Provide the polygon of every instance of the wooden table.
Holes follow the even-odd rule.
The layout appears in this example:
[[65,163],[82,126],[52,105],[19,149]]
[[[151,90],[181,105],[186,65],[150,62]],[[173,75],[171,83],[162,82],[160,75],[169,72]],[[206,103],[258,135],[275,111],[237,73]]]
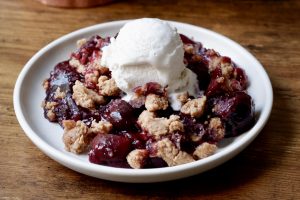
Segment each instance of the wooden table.
[[[0,146],[0,200],[31,199],[55,199],[59,198],[82,199],[205,199],[300,199],[300,74],[300,2],[272,0],[266,1],[198,1],[194,0],[184,1],[159,0],[149,1],[119,1],[106,6],[87,9],[62,9],[43,6],[34,0],[25,0],[21,1],[13,0],[8,1],[1,0],[0,5]],[[270,76],[274,90],[274,104],[271,116],[266,126],[254,142],[245,150],[232,160],[214,169],[202,174],[181,180],[163,183],[149,184],[130,184],[111,182],[89,177],[75,172],[62,166],[46,156],[26,137],[17,120],[14,113],[12,98],[13,89],[17,77],[24,65],[38,50],[53,40],[65,34],[80,28],[108,21],[142,17],[153,17],[184,22],[202,26],[228,36],[245,47],[261,61]]]

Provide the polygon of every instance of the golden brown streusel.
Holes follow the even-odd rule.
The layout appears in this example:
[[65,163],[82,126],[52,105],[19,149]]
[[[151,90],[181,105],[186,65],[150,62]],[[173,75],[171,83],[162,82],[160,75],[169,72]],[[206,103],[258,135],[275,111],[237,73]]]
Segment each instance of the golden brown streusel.
[[146,96],[145,105],[146,109],[149,111],[153,112],[159,110],[163,110],[167,109],[168,105],[168,101],[167,97],[163,96],[161,96],[154,94],[150,94]]
[[179,116],[173,115],[171,115],[169,119],[165,118],[157,118],[155,114],[155,113],[144,110],[140,115],[138,119],[138,122],[142,128],[146,130],[149,134],[154,136],[156,139],[160,139],[161,136],[177,131],[182,131],[183,129],[183,125],[179,118]]
[[174,166],[187,163],[192,162],[194,161],[193,157],[187,153],[176,148],[176,147],[172,142],[172,141],[167,138],[164,138],[156,143],[155,145],[157,149],[157,156],[162,158],[168,165],[169,166]]
[[92,138],[90,133],[86,124],[81,121],[73,122],[69,122],[74,120],[66,120],[62,122],[64,127],[63,141],[65,145],[65,149],[70,152],[78,154],[84,152],[88,146]]
[[99,89],[99,93],[104,96],[118,96],[120,92],[120,90],[117,86],[115,80],[111,78],[110,80],[107,76],[100,76],[98,80],[98,84],[97,85]]
[[196,118],[201,117],[204,112],[204,110],[206,102],[206,96],[203,96],[203,97],[195,99],[190,100],[182,106],[180,111],[185,114]]
[[66,93],[65,92],[61,92],[60,86],[59,88],[58,86],[55,92],[54,97],[54,98],[58,99],[62,99],[66,97]]
[[75,83],[75,84],[73,87],[73,93],[72,97],[75,101],[76,104],[82,107],[90,109],[94,108],[96,104],[101,104],[105,103],[105,98],[94,91],[85,87],[84,84],[77,80]]
[[209,124],[208,129],[213,136],[216,141],[218,141],[224,138],[225,134],[225,129],[222,122],[221,123],[221,119],[217,117],[213,117],[215,118],[211,118]]
[[80,61],[72,57],[69,61],[69,64],[76,69],[77,72],[83,74],[86,69],[86,68],[82,63],[81,65]]
[[213,154],[214,154],[217,149],[217,146],[214,144],[210,144],[206,142],[203,143],[197,147],[193,154],[193,156],[197,158],[197,159],[201,159],[209,156]]
[[108,134],[111,130],[113,127],[111,123],[106,121],[101,121],[97,122],[94,120],[93,119],[91,126],[89,130],[90,131],[94,133]]
[[44,89],[47,90],[49,88],[50,84],[48,80],[49,79],[45,79],[43,82],[43,84],[42,84]]
[[87,39],[85,38],[84,38],[77,40],[76,44],[77,46],[77,48],[79,48],[84,45],[87,41]]
[[128,154],[126,158],[128,163],[132,168],[137,169],[143,168],[145,161],[148,157],[149,154],[147,150],[143,149],[135,149]]

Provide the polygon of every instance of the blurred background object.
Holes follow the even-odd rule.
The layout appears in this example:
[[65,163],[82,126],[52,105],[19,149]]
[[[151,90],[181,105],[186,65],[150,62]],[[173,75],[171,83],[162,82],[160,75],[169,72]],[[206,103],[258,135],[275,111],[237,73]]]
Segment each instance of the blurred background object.
[[78,8],[91,7],[106,4],[111,2],[115,0],[37,0],[44,4],[50,6],[58,7],[73,8]]

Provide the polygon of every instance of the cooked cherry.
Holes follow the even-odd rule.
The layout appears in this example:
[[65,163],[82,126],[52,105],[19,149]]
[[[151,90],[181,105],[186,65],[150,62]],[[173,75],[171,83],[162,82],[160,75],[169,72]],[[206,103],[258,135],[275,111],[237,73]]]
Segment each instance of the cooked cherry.
[[197,76],[198,81],[199,89],[204,90],[206,90],[210,82],[210,76],[208,70],[207,63],[206,65],[205,61],[200,61],[198,62],[189,62],[187,66],[187,68],[188,68],[194,72]]
[[127,137],[119,135],[107,134],[98,134],[92,141],[92,148],[89,153],[89,158],[90,162],[98,164],[110,165],[111,166],[119,165],[124,162],[125,164],[126,160],[126,157],[130,151],[131,149],[131,145],[130,141]]
[[186,36],[182,34],[179,34],[181,39],[184,44],[195,44],[197,43]]
[[100,49],[104,46],[108,45],[109,43],[109,38],[102,38],[99,36],[93,36],[75,52],[73,53],[72,53],[71,57],[73,57],[79,60],[81,64],[85,65],[86,64],[91,61],[92,61],[96,58],[99,57]]
[[255,120],[254,115],[254,107],[253,102],[250,96],[244,92],[236,92],[230,96],[225,96],[218,98],[216,98],[214,102],[213,113],[214,114],[220,117],[225,121],[226,125],[226,136],[234,136],[240,134],[245,131],[249,130],[252,127]]
[[165,95],[165,91],[163,87],[158,83],[154,82],[151,82],[147,83],[143,86],[139,86],[133,89],[133,90],[137,95],[148,96],[146,95],[150,94]]
[[168,167],[167,163],[161,158],[159,157],[149,157],[147,161],[147,164],[145,164],[145,168],[155,168]]
[[135,118],[134,110],[130,104],[125,101],[120,99],[115,99],[117,100],[112,100],[106,107],[106,108],[103,113],[103,118],[104,118],[112,124],[115,129],[123,130],[127,130],[133,128],[135,124],[136,119]]
[[122,135],[126,137],[130,140],[131,144],[134,149],[145,149],[145,144],[146,142],[149,138],[146,133],[142,132],[140,131],[142,130],[138,130],[134,131],[122,131],[116,134]]

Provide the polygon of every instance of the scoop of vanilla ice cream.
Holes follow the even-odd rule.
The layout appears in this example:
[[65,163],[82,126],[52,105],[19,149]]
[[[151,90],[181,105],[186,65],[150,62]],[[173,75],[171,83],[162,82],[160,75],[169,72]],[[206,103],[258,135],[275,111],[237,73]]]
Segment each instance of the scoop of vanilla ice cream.
[[109,68],[118,87],[127,94],[123,99],[128,100],[133,96],[133,89],[138,86],[142,86],[149,82],[156,82],[167,89],[171,106],[176,110],[180,110],[180,105],[176,97],[180,93],[187,91],[193,96],[198,92],[198,87],[197,76],[190,70],[186,67],[183,61],[184,55],[183,44],[176,29],[172,27],[166,22],[158,19],[148,18],[144,18],[129,22],[122,27],[116,39],[112,37],[111,40],[111,44],[103,48],[103,52],[101,61],[101,65]]

